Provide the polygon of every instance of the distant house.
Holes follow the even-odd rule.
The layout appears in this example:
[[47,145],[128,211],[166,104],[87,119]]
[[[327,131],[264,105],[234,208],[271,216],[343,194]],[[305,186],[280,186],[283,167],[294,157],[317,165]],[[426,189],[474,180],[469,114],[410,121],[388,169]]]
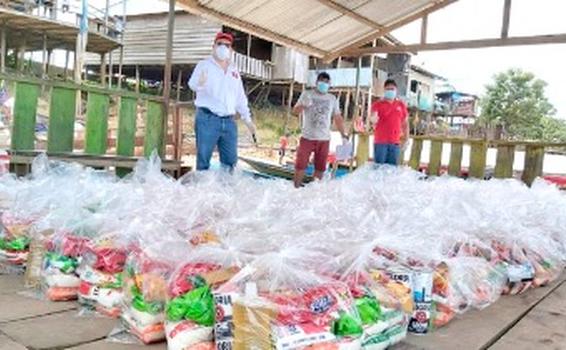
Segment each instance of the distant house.
[[450,125],[454,131],[460,131],[475,123],[478,114],[479,104],[479,98],[475,95],[454,90],[442,92],[436,94],[435,112],[435,116]]

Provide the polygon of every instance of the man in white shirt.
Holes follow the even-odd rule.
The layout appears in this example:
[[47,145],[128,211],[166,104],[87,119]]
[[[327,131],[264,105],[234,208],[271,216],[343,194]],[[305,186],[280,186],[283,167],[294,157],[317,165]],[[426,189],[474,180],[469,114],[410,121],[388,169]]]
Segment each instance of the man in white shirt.
[[235,116],[238,113],[251,133],[255,142],[256,129],[251,119],[251,115],[241,76],[235,66],[231,64],[233,37],[230,33],[217,33],[214,43],[212,56],[199,62],[195,68],[189,80],[189,87],[196,92],[195,106],[197,107],[195,122],[195,127],[197,150],[197,170],[208,170],[210,166],[210,160],[217,145],[222,166],[231,170],[237,164],[237,144],[238,134]]

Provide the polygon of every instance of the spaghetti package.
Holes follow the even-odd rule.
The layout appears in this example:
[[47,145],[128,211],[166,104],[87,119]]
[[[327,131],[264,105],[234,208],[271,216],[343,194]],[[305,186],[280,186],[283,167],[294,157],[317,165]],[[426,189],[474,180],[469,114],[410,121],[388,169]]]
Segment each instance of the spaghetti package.
[[[313,267],[308,268],[298,260],[294,259],[292,255],[300,257],[296,252],[290,255],[285,251],[260,255],[217,291],[231,298],[232,324],[216,324],[216,349],[234,349],[238,350],[249,349],[360,349],[364,330],[355,301],[345,283],[312,271]],[[234,336],[218,339],[219,334],[230,334]],[[321,257],[320,264],[331,259]]]
[[100,314],[112,317],[118,317],[121,312],[123,279],[122,275],[125,265],[128,251],[126,243],[121,240],[117,233],[102,235],[93,240],[88,246],[84,254],[80,270],[80,275],[79,302],[83,307],[83,311],[95,311]]
[[86,250],[90,240],[88,237],[84,237],[78,236],[68,231],[61,231],[52,235],[45,243],[46,252],[43,260],[43,264],[41,272],[42,285],[46,298],[51,301],[65,301],[77,299],[80,285],[80,279],[78,273],[78,269],[83,254]]

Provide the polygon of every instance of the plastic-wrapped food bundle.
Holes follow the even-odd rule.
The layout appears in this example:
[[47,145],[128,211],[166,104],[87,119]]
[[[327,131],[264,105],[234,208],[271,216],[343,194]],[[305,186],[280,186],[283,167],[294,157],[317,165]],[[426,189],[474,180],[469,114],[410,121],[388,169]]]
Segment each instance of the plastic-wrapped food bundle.
[[43,290],[47,299],[53,301],[64,301],[77,299],[80,283],[80,279],[78,273],[78,268],[83,254],[86,250],[89,243],[89,238],[78,236],[68,231],[60,231],[50,236],[46,243],[46,250],[41,273]]
[[79,303],[83,306],[85,310],[94,310],[97,312],[110,317],[118,317],[121,311],[123,279],[122,275],[128,253],[127,243],[121,241],[117,233],[100,235],[89,243],[83,257],[79,272],[81,281],[79,292]]
[[0,271],[11,272],[23,272],[28,259],[29,245],[31,241],[30,234],[31,227],[33,223],[33,219],[19,217],[9,212],[3,212],[0,217],[1,226],[0,237]]
[[160,226],[154,225],[140,226],[135,223],[130,227],[142,231],[135,246],[131,248],[125,264],[123,276],[123,294],[120,318],[120,324],[109,334],[109,340],[126,343],[142,343],[147,344],[165,340],[165,330],[164,326],[165,314],[165,304],[167,300],[167,288],[169,279],[174,270],[187,255],[189,251],[187,242],[177,239],[177,240],[162,228],[159,236],[156,235]]
[[[230,295],[233,324],[225,323],[216,327],[216,344],[218,349],[301,349],[360,349],[363,332],[362,322],[351,294],[347,285],[335,279],[310,271],[302,261],[294,259],[301,256],[300,252],[283,251],[276,253],[269,253],[258,257],[218,290],[219,293]],[[218,339],[219,334],[226,335],[233,334],[233,339],[228,336]],[[321,257],[320,264],[331,259]]]
[[168,300],[166,306],[165,330],[169,350],[215,349],[213,332],[216,319],[216,336],[218,340],[229,335],[222,332],[230,327],[231,319],[231,294],[214,293],[216,289],[235,275],[239,270],[242,263],[239,254],[235,252],[213,246],[197,248],[189,253],[190,258],[184,261],[172,275],[168,287]]
[[406,337],[407,329],[407,315],[402,309],[401,305],[396,297],[391,294],[386,288],[374,281],[372,277],[365,271],[351,271],[349,275],[340,277],[346,282],[349,287],[362,323],[363,333],[361,344],[363,349],[384,349],[401,341]]

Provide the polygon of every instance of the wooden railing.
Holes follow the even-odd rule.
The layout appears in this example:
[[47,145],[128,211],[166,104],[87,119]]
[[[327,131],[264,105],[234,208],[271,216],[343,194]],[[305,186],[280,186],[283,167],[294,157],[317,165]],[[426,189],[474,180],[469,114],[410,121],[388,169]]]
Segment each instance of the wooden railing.
[[272,77],[272,68],[271,64],[267,61],[262,60],[251,57],[235,52],[233,58],[233,62],[236,66],[241,74],[245,76],[256,78],[262,80],[270,80]]
[[[442,158],[443,146],[446,142],[451,145],[449,161],[446,171],[451,176],[466,176],[481,179],[486,178],[487,156],[488,148],[493,146],[497,150],[495,166],[493,170],[493,178],[510,178],[516,175],[513,166],[515,158],[515,151],[519,148],[524,148],[525,153],[524,166],[520,176],[522,181],[529,185],[538,177],[543,175],[543,166],[545,151],[550,148],[566,148],[566,143],[552,143],[521,141],[489,141],[481,139],[470,139],[424,136],[414,136],[408,165],[415,170],[421,170],[424,166],[428,175],[433,176],[440,175],[442,167]],[[424,141],[430,141],[430,156],[427,165],[421,163],[421,158]],[[469,165],[468,169],[463,169],[462,164],[464,145],[470,145],[470,154]]]
[[[162,97],[137,94],[125,91],[110,90],[93,86],[79,85],[71,83],[0,74],[0,79],[15,83],[15,99],[12,125],[11,150],[12,154],[29,155],[36,151],[35,132],[37,112],[41,89],[49,92],[49,120],[46,151],[59,157],[71,154],[78,159],[75,147],[75,132],[74,128],[77,117],[77,106],[82,98],[86,100],[84,151],[79,154],[86,159],[91,156],[114,156],[122,160],[126,157],[133,158],[137,140],[136,133],[139,128],[137,121],[139,112],[144,114],[143,155],[148,156],[156,149],[162,157],[165,151],[164,130],[166,114]],[[115,155],[107,154],[109,142],[109,110],[111,99],[115,100],[118,120],[116,147]],[[12,162],[19,173],[26,173],[29,163],[24,156],[12,158]],[[126,173],[128,169],[117,169],[120,174]],[[123,164],[132,164],[131,160]],[[18,165],[18,160],[23,163]]]

